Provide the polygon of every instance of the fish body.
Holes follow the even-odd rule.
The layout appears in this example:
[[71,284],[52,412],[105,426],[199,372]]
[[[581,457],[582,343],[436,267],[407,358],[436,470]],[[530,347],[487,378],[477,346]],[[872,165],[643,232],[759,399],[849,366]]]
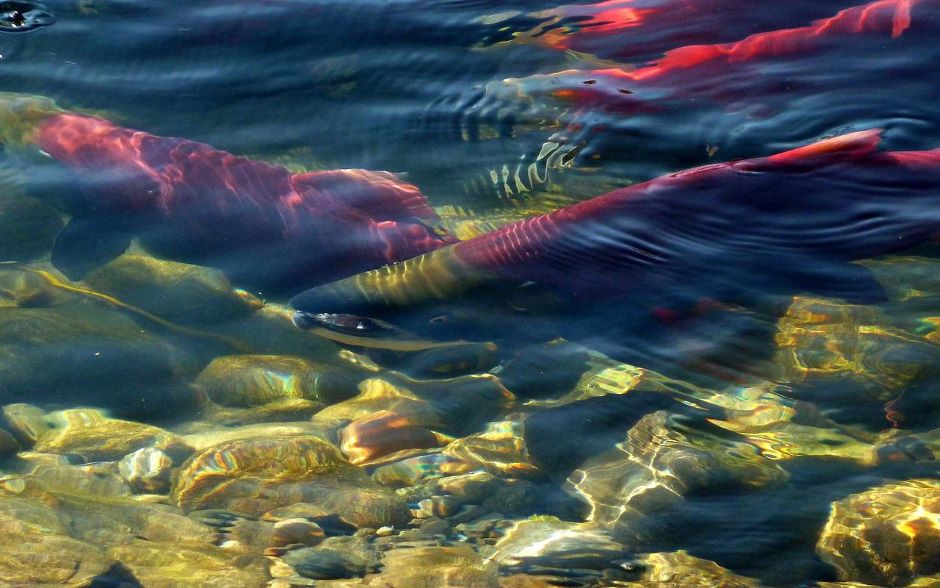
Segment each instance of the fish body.
[[[846,121],[868,121],[869,126],[891,126],[893,131],[928,137],[919,121],[916,130],[908,120],[936,121],[937,88],[923,75],[940,56],[932,40],[940,33],[940,0],[879,0],[845,9],[802,26],[763,31],[729,42],[675,46],[654,60],[637,64],[608,64],[601,67],[584,67],[489,82],[477,100],[479,112],[512,112],[516,128],[551,131],[558,142],[582,146],[574,165],[583,165],[593,159],[638,163],[627,175],[644,179],[664,171],[686,167],[718,156],[726,159],[770,152],[767,136],[782,144],[796,145],[807,137],[846,131]],[[884,84],[887,70],[892,82]]]
[[415,256],[456,240],[431,226],[437,217],[420,190],[386,172],[346,169],[293,174],[282,167],[241,157],[186,139],[158,136],[125,128],[98,117],[49,109],[25,115],[29,125],[11,126],[24,144],[32,145],[73,171],[80,181],[80,197],[71,205],[72,220],[57,237],[52,257],[55,265],[72,279],[80,278],[89,270],[122,253],[134,236],[151,252],[163,257],[221,268],[238,284],[274,293],[304,282],[312,285]]
[[642,108],[642,96],[662,98],[671,93],[688,97],[718,99],[740,99],[742,86],[749,80],[740,78],[750,67],[782,59],[812,55],[841,43],[848,37],[866,36],[889,40],[901,38],[912,25],[915,15],[920,22],[931,23],[936,17],[940,3],[935,0],[877,0],[868,4],[847,8],[830,17],[817,20],[806,26],[760,32],[733,42],[679,46],[666,51],[661,58],[641,66],[587,70],[571,70],[507,80],[510,86],[519,85],[524,96],[529,86],[539,93],[543,89],[553,97],[582,106],[605,106],[613,111],[626,112]]
[[347,312],[377,316],[459,300],[474,300],[480,291],[512,292],[513,288],[534,284],[553,291],[585,312],[643,292],[690,292],[693,301],[705,296],[738,302],[753,300],[769,292],[821,291],[857,300],[872,295],[873,281],[852,261],[900,251],[928,241],[940,231],[940,150],[905,152],[878,152],[880,132],[872,130],[843,135],[772,156],[703,166],[636,184],[544,215],[511,224],[493,232],[406,261],[314,288],[295,296],[291,305],[302,312]]
[[[796,26],[827,15],[833,5],[844,6],[851,5],[850,0],[839,2],[821,2],[817,0],[799,0],[788,3],[786,11],[768,10],[768,4],[751,0],[714,0],[706,2],[695,0],[606,0],[597,3],[564,5],[528,14],[523,20],[536,23],[530,29],[517,31],[511,39],[512,43],[531,42],[554,49],[592,55],[605,59],[633,61],[640,57],[655,55],[680,45],[726,42],[746,36],[752,32],[791,24]],[[511,18],[500,22],[503,27],[513,25]]]

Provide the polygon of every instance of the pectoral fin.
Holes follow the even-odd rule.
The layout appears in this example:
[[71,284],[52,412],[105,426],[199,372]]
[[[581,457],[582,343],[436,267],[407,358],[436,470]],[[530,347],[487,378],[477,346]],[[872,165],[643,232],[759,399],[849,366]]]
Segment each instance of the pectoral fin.
[[130,244],[131,235],[123,229],[115,230],[114,224],[92,217],[79,217],[73,219],[56,235],[53,246],[51,259],[54,266],[72,280],[80,280],[90,271],[112,260],[125,252]]

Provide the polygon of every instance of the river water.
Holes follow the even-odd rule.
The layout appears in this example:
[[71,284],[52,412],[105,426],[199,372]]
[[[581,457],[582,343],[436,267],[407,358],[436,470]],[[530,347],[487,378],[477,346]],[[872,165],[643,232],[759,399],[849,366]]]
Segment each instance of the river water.
[[[428,0],[193,0],[0,2],[0,457],[0,520],[5,532],[0,585],[149,586],[928,586],[940,583],[940,406],[936,382],[940,367],[940,151],[940,4],[935,0],[616,0],[566,5],[548,1]],[[827,140],[809,152],[770,156]],[[426,253],[415,262],[361,274]]]

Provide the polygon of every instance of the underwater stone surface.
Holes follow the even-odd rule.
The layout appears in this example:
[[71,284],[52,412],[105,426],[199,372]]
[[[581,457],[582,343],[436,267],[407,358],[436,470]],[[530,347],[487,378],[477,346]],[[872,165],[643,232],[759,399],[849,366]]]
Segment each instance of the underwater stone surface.
[[270,355],[232,355],[215,358],[197,377],[195,384],[203,390],[214,403],[231,407],[254,407],[285,399],[304,399],[333,404],[357,394],[356,386],[365,374],[298,357]]
[[275,508],[303,502],[317,504],[321,515],[336,514],[356,526],[376,526],[405,523],[407,514],[405,499],[373,482],[363,470],[349,463],[335,446],[317,437],[296,436],[279,438],[255,438],[223,442],[200,451],[182,465],[171,493],[172,500],[186,511],[209,508],[226,508],[247,514],[260,515]]
[[917,479],[882,485],[848,497],[833,504],[829,518],[817,544],[817,551],[823,560],[835,567],[841,580],[862,582],[885,586],[903,586],[918,576],[940,574],[940,481],[929,479]]
[[113,296],[128,304],[138,307],[170,321],[188,324],[210,324],[248,315],[261,305],[261,301],[235,291],[221,271],[205,267],[158,259],[150,256],[129,252],[96,269],[85,277],[84,283],[93,289]]
[[662,411],[645,415],[628,433],[625,440],[614,449],[590,459],[572,473],[566,486],[571,492],[585,500],[591,508],[589,520],[611,529],[624,531],[628,537],[634,533],[633,523],[637,523],[642,517],[677,504],[687,496],[734,489],[754,489],[776,485],[787,480],[787,474],[776,463],[763,457],[757,448],[742,437],[703,421],[699,422]]
[[0,261],[26,261],[39,258],[47,254],[51,249],[55,235],[65,224],[56,210],[38,198],[0,195]]
[[165,412],[173,406],[184,406],[192,400],[174,379],[171,347],[142,329],[127,317],[89,302],[69,304],[46,309],[8,308],[0,313],[0,402],[11,403],[27,399],[33,402],[68,400],[70,404],[85,404],[110,409],[115,415],[136,417]]

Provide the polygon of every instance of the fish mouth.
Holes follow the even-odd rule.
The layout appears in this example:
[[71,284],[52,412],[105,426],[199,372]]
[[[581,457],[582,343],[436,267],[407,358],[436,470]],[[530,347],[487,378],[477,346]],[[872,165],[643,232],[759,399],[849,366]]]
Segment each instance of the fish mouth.
[[392,337],[400,334],[399,330],[393,326],[382,321],[368,317],[343,313],[319,313],[296,310],[291,317],[293,325],[301,330],[324,329],[346,335],[351,335],[359,337],[380,338]]

